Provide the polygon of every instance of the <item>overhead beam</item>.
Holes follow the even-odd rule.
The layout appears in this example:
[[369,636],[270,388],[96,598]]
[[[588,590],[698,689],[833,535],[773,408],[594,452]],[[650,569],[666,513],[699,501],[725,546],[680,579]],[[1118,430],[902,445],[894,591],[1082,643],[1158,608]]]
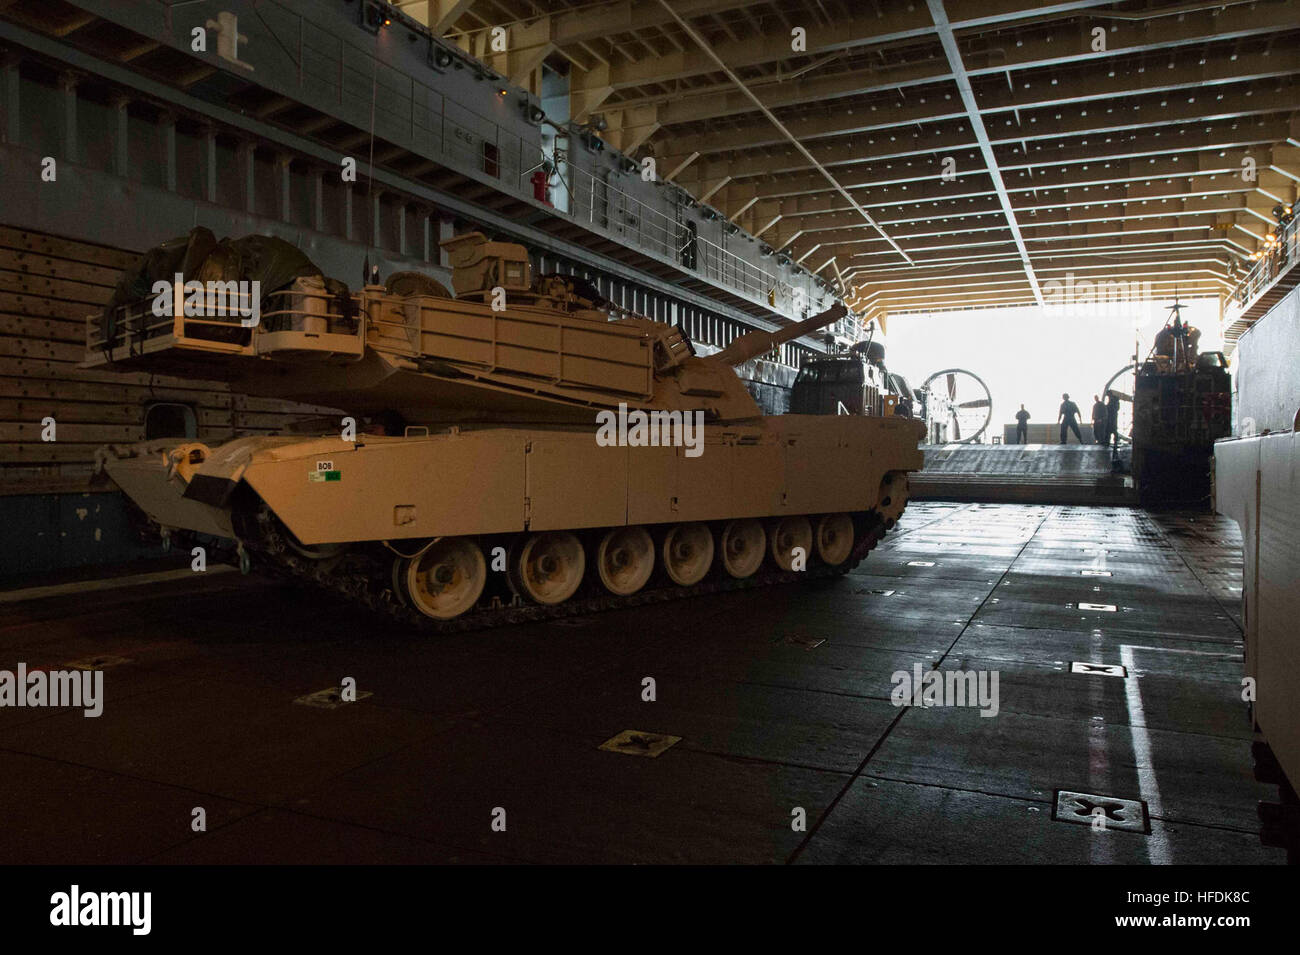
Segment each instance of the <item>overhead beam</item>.
[[[1210,257],[1197,257],[1171,262],[1143,262],[1140,257],[1133,262],[1073,263],[1062,265],[1039,265],[1037,271],[1046,280],[1068,274],[1122,278],[1147,275],[1169,275],[1199,273],[1209,277],[1227,278],[1230,273],[1229,263],[1225,259]],[[897,277],[876,273],[871,276],[871,285],[885,291],[914,289],[917,281],[944,284],[952,282],[968,285],[1014,281],[1024,284],[1023,272],[1018,269],[1004,269],[982,265],[956,268],[933,269],[930,274],[921,275],[915,278]]]
[[[1006,184],[1011,191],[1089,186],[1129,180],[1243,170],[1242,160],[1252,158],[1260,169],[1270,163],[1264,161],[1278,142],[1300,135],[1300,122],[1293,120],[1249,124],[1221,121],[1199,129],[1180,127],[1176,139],[1154,134],[1135,135],[1086,147],[1048,148],[1029,154],[1019,151],[999,154],[1000,166],[1010,176]],[[940,178],[937,159],[907,158],[846,167],[839,176],[850,190],[858,190],[857,199],[869,199],[873,205],[950,200],[994,193],[985,169],[962,173],[963,154],[958,154],[958,178],[947,183]],[[723,211],[733,216],[731,205],[751,199],[797,199],[809,213],[847,208],[836,196],[829,194],[822,178],[806,172],[774,177],[764,184],[751,180],[731,183],[725,193]],[[699,168],[718,176],[726,168],[719,164],[700,164]]]
[[[1184,56],[1173,69],[1149,68],[1132,62],[1108,71],[1092,70],[1078,76],[1058,77],[1045,74],[1014,78],[1016,90],[1008,90],[1004,77],[981,85],[977,92],[985,115],[1052,110],[1139,94],[1153,96],[1194,89],[1207,98],[1211,88],[1300,74],[1300,49],[1287,48],[1238,56],[1226,45],[1209,59],[1198,50]],[[790,131],[804,140],[848,135],[905,126],[911,123],[943,121],[966,115],[957,98],[936,90],[920,97],[907,97],[896,103],[854,103],[849,111],[839,103],[820,116],[787,120]],[[666,156],[695,150],[705,154],[758,148],[780,144],[767,123],[752,123],[741,127],[659,139],[656,143]],[[825,92],[803,96],[783,85],[772,94],[761,94],[769,107],[827,102]],[[846,93],[857,96],[879,83],[879,71],[861,71],[858,80],[844,83]],[[664,105],[662,124],[666,127],[682,121],[683,105],[678,102]],[[700,97],[701,110],[690,121],[711,119],[709,105],[718,103],[718,97]]]
[[[473,4],[475,0],[429,0],[426,13],[427,19],[426,24],[435,35],[445,34]],[[416,11],[411,11],[414,16]]]
[[1002,178],[1001,172],[970,84],[955,37],[942,0],[927,0],[927,6],[933,19],[963,102],[966,107],[969,122],[976,137],[991,180],[1024,266],[1026,276],[1038,304],[1045,304],[1027,247],[1016,218],[1016,213]]
[[[910,9],[881,4],[879,15],[859,14],[839,23],[835,30],[812,30],[808,32],[806,55],[810,56],[853,49],[857,47],[921,38],[933,35],[933,28],[918,5]],[[702,50],[690,50],[614,65],[610,81],[616,90],[686,79],[717,71],[716,59]],[[792,59],[790,32],[777,29],[710,47],[717,57],[737,69]],[[696,29],[676,9],[660,0],[662,8],[671,12],[672,20],[688,34]]]
[[660,4],[673,15],[679,26],[734,84],[753,101],[755,105],[791,142],[826,179],[836,191],[840,193],[879,234],[905,262],[910,262],[908,255],[875,221],[867,211],[860,206],[830,172],[823,167],[796,138],[792,136],[777,117],[771,113],[700,34],[673,11],[666,0],[659,0]]
[[[1270,36],[1300,27],[1300,14],[1293,4],[1272,4],[1253,8],[1250,16],[1220,17],[1218,10],[1184,14],[1178,21],[1122,24],[1108,37],[1105,51],[1092,51],[1092,36],[1083,24],[1058,29],[1046,35],[1018,41],[1018,45],[977,56],[982,62],[968,69],[970,76],[1010,76],[1022,71],[1076,64],[1082,69],[1118,58],[1154,53],[1165,55],[1179,49],[1258,36]],[[755,86],[772,108],[839,97],[952,80],[952,74],[942,57],[913,64],[806,79],[782,88]],[[664,112],[664,125],[749,112],[753,109],[723,84],[714,84],[671,99]],[[642,77],[637,83],[615,85],[619,89],[656,81]],[[877,41],[859,37],[856,42],[861,45]],[[665,98],[651,96],[644,99],[662,102]],[[1014,103],[1001,108],[1016,108]]]
[[[1145,219],[1166,219],[1171,216],[1211,215],[1244,211],[1267,223],[1272,222],[1271,209],[1278,202],[1291,202],[1293,189],[1288,186],[1281,194],[1255,189],[1229,193],[1185,194],[1172,197],[1130,200],[1118,198],[1110,203],[1093,206],[1067,205],[1031,209],[1032,217],[1021,215],[1023,232],[1032,237],[1044,231],[1081,223],[1122,221],[1135,222]],[[977,235],[1005,230],[1003,218],[985,213],[977,216],[960,216],[889,223],[891,234],[901,241],[956,235]],[[781,250],[798,236],[804,242],[794,250],[799,255],[808,244],[827,245],[846,245],[879,241],[866,230],[850,226],[838,229],[812,229],[794,224],[791,234],[771,243]]]
[[[1053,110],[1016,116],[980,114],[988,141],[1001,151],[1023,152],[1024,144],[1072,137],[1115,136],[1131,131],[1149,135],[1175,135],[1179,126],[1290,112],[1300,100],[1300,82],[1288,81],[1266,90],[1247,86],[1221,92],[1212,97],[1185,92],[1173,98],[1168,94],[1154,94],[1130,103],[1079,110],[1072,116]],[[915,123],[889,126],[814,144],[818,163],[830,167],[929,155],[950,156],[979,145],[978,134],[967,118],[920,126]],[[745,150],[735,158],[706,157],[706,165],[716,160],[736,179],[790,174],[808,168],[803,152],[789,147],[774,147],[761,150]]]
[[[1294,182],[1281,174],[1266,169],[1255,183],[1245,183],[1231,173],[1201,177],[1182,174],[1166,177],[1128,174],[1128,181],[1081,187],[1043,189],[1009,188],[1019,220],[1028,224],[1061,220],[1058,210],[1083,210],[1075,217],[1086,218],[1089,210],[1100,207],[1115,208],[1128,204],[1138,213],[1143,202],[1172,204],[1187,200],[1213,204],[1212,197],[1257,193],[1270,198],[1269,207],[1276,201],[1290,201]],[[992,191],[957,202],[949,200],[928,200],[918,194],[916,203],[895,202],[893,196],[883,195],[881,204],[873,207],[883,226],[905,231],[910,225],[933,223],[938,231],[978,228],[996,214],[1001,222],[1001,206]],[[816,200],[808,198],[775,201],[752,199],[750,208],[756,211],[736,217],[743,228],[759,216],[780,214],[787,227],[805,232],[810,239],[820,239],[830,233],[851,230],[857,225],[853,215],[842,211],[829,214],[816,212]]]
[[[1093,255],[1162,254],[1225,253],[1238,260],[1244,260],[1249,255],[1222,234],[1212,233],[1204,237],[1156,240],[1148,236],[1137,236],[1081,239],[1073,238],[1054,248],[1037,253],[1039,260],[1046,263],[1056,258],[1075,262],[1079,257]],[[917,269],[1019,261],[1018,253],[1012,247],[1004,251],[988,251],[979,253],[945,250],[915,254]],[[872,275],[898,274],[900,267],[861,262],[847,265],[846,274],[856,274],[870,270]]]

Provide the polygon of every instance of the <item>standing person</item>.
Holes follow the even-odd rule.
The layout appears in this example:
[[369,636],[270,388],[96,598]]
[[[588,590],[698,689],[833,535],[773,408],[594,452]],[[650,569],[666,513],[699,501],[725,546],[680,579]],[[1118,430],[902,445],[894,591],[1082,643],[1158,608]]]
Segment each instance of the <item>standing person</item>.
[[1104,446],[1107,442],[1107,412],[1106,407],[1099,395],[1094,395],[1094,404],[1092,408],[1092,421],[1094,442]]
[[1067,444],[1067,428],[1072,430],[1078,442],[1082,444],[1082,438],[1077,419],[1080,413],[1078,405],[1071,401],[1068,392],[1062,395],[1063,400],[1058,413],[1058,422],[1060,426],[1060,444]]
[[1118,427],[1119,399],[1115,391],[1109,389],[1106,394],[1107,430],[1107,436],[1113,443],[1113,450],[1117,451],[1119,442]]
[[1016,430],[1016,444],[1027,444],[1027,425],[1030,415],[1025,409],[1024,404],[1021,404],[1020,409],[1015,415],[1017,423]]

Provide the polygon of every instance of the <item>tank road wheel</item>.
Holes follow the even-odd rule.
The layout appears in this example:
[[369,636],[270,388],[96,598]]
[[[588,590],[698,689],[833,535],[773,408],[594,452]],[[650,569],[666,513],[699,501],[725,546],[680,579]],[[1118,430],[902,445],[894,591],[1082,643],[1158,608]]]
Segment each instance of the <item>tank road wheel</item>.
[[811,553],[813,540],[812,528],[807,518],[801,516],[784,518],[779,521],[770,536],[770,550],[773,560],[782,571],[792,571],[795,566],[795,550],[800,547],[803,557],[802,567],[806,568],[807,560]]
[[407,608],[410,604],[407,595],[407,589],[405,585],[407,567],[409,562],[407,558],[396,556],[392,561],[390,574],[393,598],[400,605]]
[[408,561],[405,572],[406,592],[415,608],[428,617],[444,620],[456,617],[472,608],[482,594],[487,578],[486,564],[481,549],[473,542],[463,538],[444,538],[436,541],[418,556]]
[[285,536],[285,542],[296,552],[301,556],[310,560],[321,561],[327,561],[340,555],[348,549],[348,543],[333,543],[311,546],[301,544],[293,534],[289,531]]
[[598,546],[597,567],[601,582],[611,593],[621,596],[628,596],[640,590],[650,578],[655,563],[655,548],[650,534],[641,526],[615,528],[606,533]]
[[893,471],[885,474],[881,482],[876,510],[884,520],[886,529],[891,529],[904,511],[909,495],[909,481],[907,471]]
[[517,581],[524,594],[536,603],[550,605],[562,603],[575,593],[582,581],[585,569],[585,555],[579,539],[570,532],[540,532],[529,537],[520,551],[517,568]]
[[688,587],[697,583],[704,578],[712,564],[714,553],[714,542],[708,526],[700,523],[674,525],[665,536],[662,547],[663,564],[670,578],[678,585]]
[[722,533],[721,544],[723,566],[730,576],[737,579],[743,579],[752,576],[762,564],[766,543],[766,535],[761,522],[755,519],[737,519],[727,523]]
[[825,515],[819,519],[816,529],[815,542],[818,557],[826,564],[833,567],[843,564],[849,557],[853,549],[855,531],[852,519],[847,513]]

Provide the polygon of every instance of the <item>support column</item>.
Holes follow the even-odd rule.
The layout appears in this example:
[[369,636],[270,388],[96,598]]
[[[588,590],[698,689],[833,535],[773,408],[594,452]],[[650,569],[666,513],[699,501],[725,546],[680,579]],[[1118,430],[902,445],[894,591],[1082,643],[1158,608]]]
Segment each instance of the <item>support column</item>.
[[314,230],[323,233],[325,229],[324,196],[324,174],[320,169],[316,169],[312,174],[313,190],[313,204],[312,225]]
[[62,94],[62,103],[64,126],[63,157],[66,162],[74,163],[78,160],[77,137],[77,102],[76,89],[78,78],[73,72],[60,73],[59,84]]
[[420,217],[422,237],[422,257],[424,262],[432,262],[437,248],[433,236],[433,221],[432,216],[428,210],[422,210]]
[[129,97],[123,94],[115,94],[110,101],[113,111],[114,128],[113,137],[113,170],[118,177],[127,178],[129,174],[129,123],[128,108],[131,101]]
[[20,57],[12,51],[6,51],[0,61],[0,73],[3,77],[4,95],[3,105],[4,113],[4,122],[0,129],[0,133],[4,142],[17,145],[20,138],[20,110],[19,87],[20,75],[19,71]]
[[[454,237],[454,223],[452,219],[448,218],[440,218],[438,224],[438,236],[439,242]],[[448,253],[439,244],[437,260],[437,263],[444,268],[450,268],[448,257]]]
[[167,111],[160,116],[160,125],[162,133],[164,157],[164,180],[165,188],[170,192],[176,192],[178,171],[177,166],[176,125],[177,118],[174,113]]
[[216,132],[214,127],[210,125],[205,125],[202,131],[203,137],[204,197],[206,201],[213,204],[217,203],[217,165]]
[[343,189],[344,238],[349,241],[356,241],[353,218],[354,192],[354,185],[346,182]]
[[285,222],[290,222],[292,218],[291,190],[292,186],[291,175],[291,166],[292,156],[286,153],[277,154],[277,163],[280,205],[280,218]]
[[255,152],[254,145],[248,141],[241,141],[237,148],[237,166],[242,171],[244,208],[247,213],[252,214],[256,213],[255,196]]
[[396,208],[396,212],[398,224],[398,246],[397,251],[399,255],[406,256],[408,252],[407,229],[406,219],[407,203],[399,203]]

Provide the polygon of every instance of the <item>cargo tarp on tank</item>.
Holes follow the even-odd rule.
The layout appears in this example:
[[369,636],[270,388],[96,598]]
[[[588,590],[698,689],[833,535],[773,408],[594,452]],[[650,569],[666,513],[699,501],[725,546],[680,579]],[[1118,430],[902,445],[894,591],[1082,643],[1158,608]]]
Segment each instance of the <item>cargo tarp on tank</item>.
[[[251,235],[239,239],[225,238],[218,241],[210,230],[201,226],[193,229],[185,236],[170,239],[145,252],[136,267],[123,273],[111,299],[99,319],[104,342],[114,341],[116,310],[122,305],[151,296],[157,281],[173,282],[179,272],[184,281],[217,282],[244,281],[259,283],[262,298],[289,285],[300,276],[319,276],[329,291],[343,300],[347,299],[347,287],[339,281],[325,278],[319,268],[297,247],[275,236]],[[208,326],[208,335],[218,338],[225,329]]]

